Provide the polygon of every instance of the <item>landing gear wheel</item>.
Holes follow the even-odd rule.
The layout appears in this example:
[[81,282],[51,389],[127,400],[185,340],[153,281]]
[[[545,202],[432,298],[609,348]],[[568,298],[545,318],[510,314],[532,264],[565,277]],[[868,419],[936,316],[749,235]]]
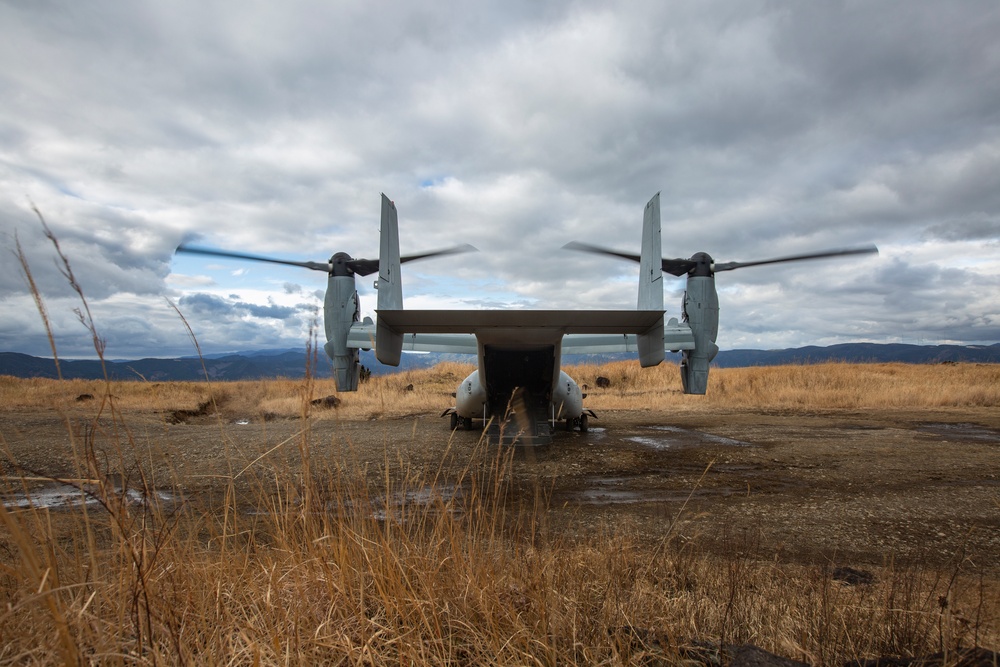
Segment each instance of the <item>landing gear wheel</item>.
[[574,426],[574,419],[570,417],[571,418],[566,418],[565,423],[565,430],[568,431],[572,431]]
[[579,428],[581,433],[586,433],[588,430],[588,424],[589,420],[587,414],[582,414],[579,420]]
[[452,412],[450,416],[450,428],[453,432],[458,428],[459,418],[457,413]]
[[473,430],[473,421],[471,417],[462,418],[462,423],[464,430],[469,431]]

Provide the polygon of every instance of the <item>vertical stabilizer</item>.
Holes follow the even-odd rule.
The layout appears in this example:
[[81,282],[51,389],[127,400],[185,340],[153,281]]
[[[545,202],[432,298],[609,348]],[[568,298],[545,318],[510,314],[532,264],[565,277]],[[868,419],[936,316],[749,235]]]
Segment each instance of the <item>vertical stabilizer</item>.
[[400,275],[400,258],[397,211],[394,204],[386,195],[382,194],[379,265],[378,278],[377,309],[399,310],[403,308]]
[[[395,205],[386,195],[382,194],[379,266],[377,285],[377,311],[402,310],[401,267],[398,230],[398,218]],[[378,318],[376,330],[376,358],[385,365],[398,366],[400,362],[403,336],[382,323],[382,318]]]
[[663,310],[663,296],[661,238],[660,203],[660,196],[658,192],[646,205],[644,213],[643,230],[640,263],[640,276],[638,296],[638,310]]
[[[639,310],[656,310],[663,311],[663,295],[660,209],[660,197],[658,192],[647,204],[644,212],[643,231],[640,261],[640,270],[637,306]],[[638,335],[637,340],[640,363],[642,367],[656,366],[664,360],[664,325],[662,314],[656,325],[646,332]]]

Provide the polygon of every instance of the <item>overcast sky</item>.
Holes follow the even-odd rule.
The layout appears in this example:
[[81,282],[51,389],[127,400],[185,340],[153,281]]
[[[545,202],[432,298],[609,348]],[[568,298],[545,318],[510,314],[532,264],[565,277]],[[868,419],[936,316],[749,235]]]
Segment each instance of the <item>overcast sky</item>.
[[[481,253],[406,265],[403,271],[404,303],[412,308],[634,308],[638,267],[632,263],[560,250],[571,239],[638,252],[644,204],[660,191],[665,256],[683,258],[701,250],[724,262],[875,243],[881,255],[720,273],[721,348],[775,348],[859,341],[974,344],[1000,342],[1000,6],[995,0],[944,2],[601,2],[321,1],[313,2],[0,0],[0,283],[0,350],[51,356],[48,338],[15,252],[19,243],[44,302],[61,357],[94,356],[92,341],[77,316],[81,301],[70,289],[32,206],[40,210],[69,261],[111,358],[187,355],[195,352],[177,306],[206,352],[304,346],[321,316],[322,272],[173,254],[183,240],[224,249],[321,262],[340,250],[361,258],[377,256],[380,191],[397,204],[403,254],[471,242]],[[678,316],[684,280],[666,276],[667,316]],[[358,280],[366,315],[375,309],[372,279]]]

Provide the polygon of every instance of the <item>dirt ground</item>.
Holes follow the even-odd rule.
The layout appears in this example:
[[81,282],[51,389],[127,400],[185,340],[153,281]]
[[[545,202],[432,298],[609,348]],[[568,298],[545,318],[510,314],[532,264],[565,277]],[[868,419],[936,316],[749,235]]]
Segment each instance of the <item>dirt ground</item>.
[[[1000,417],[994,409],[946,409],[935,411],[707,411],[685,414],[632,411],[603,412],[588,433],[557,431],[553,443],[545,448],[515,449],[509,482],[515,493],[542,499],[546,529],[570,537],[624,526],[652,544],[662,539],[674,521],[674,537],[721,549],[754,548],[759,555],[788,561],[857,566],[910,562],[947,565],[961,558],[993,576],[1000,575]],[[4,476],[77,477],[71,442],[81,443],[90,437],[110,470],[120,470],[118,442],[125,442],[126,470],[134,469],[137,455],[166,499],[180,493],[189,501],[215,497],[240,470],[237,487],[249,499],[262,478],[280,484],[276,476],[300,474],[303,441],[308,443],[313,472],[347,467],[366,474],[376,486],[386,477],[428,480],[440,473],[436,487],[461,494],[461,485],[449,486],[474,458],[480,467],[498,454],[497,446],[482,446],[479,431],[456,431],[450,439],[446,420],[430,414],[369,421],[340,420],[333,409],[310,420],[293,419],[262,422],[202,415],[174,425],[162,415],[128,415],[117,428],[106,418],[95,425],[84,407],[67,418],[52,411],[0,412]],[[40,479],[32,482],[34,501],[60,506],[64,486]],[[24,502],[9,481],[5,503]],[[425,502],[418,491],[398,502]]]

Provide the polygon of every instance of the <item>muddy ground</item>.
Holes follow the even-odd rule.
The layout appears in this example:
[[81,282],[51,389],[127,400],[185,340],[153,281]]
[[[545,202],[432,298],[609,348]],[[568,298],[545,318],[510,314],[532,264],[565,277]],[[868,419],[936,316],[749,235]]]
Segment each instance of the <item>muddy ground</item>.
[[[912,562],[947,566],[961,558],[993,576],[1000,575],[1000,417],[994,409],[948,409],[936,411],[705,411],[683,414],[631,411],[604,412],[587,433],[557,431],[553,443],[545,448],[515,450],[508,481],[516,494],[544,504],[545,529],[568,538],[623,527],[651,544],[660,541],[674,521],[674,538],[728,551],[752,548],[759,555],[788,561],[857,566]],[[186,502],[210,502],[224,489],[229,477],[250,466],[236,484],[247,505],[256,502],[261,477],[280,484],[301,472],[301,443],[308,442],[312,468],[319,476],[334,468],[364,473],[378,491],[387,469],[391,478],[415,478],[417,492],[391,502],[427,502],[419,486],[440,472],[436,488],[459,495],[467,481],[452,485],[473,460],[480,469],[499,453],[496,446],[482,447],[479,432],[456,431],[450,439],[446,420],[429,414],[370,421],[340,420],[333,409],[307,422],[297,419],[264,422],[207,415],[172,424],[166,415],[127,415],[118,429],[106,418],[96,424],[86,408],[78,408],[67,419],[54,411],[0,412],[5,476],[76,477],[71,440],[79,445],[90,439],[110,470],[119,470],[117,442],[125,441],[126,471],[134,470],[137,453],[167,502],[182,495]],[[63,503],[60,484],[32,480],[35,502]],[[23,502],[21,497],[7,493],[7,504]]]

